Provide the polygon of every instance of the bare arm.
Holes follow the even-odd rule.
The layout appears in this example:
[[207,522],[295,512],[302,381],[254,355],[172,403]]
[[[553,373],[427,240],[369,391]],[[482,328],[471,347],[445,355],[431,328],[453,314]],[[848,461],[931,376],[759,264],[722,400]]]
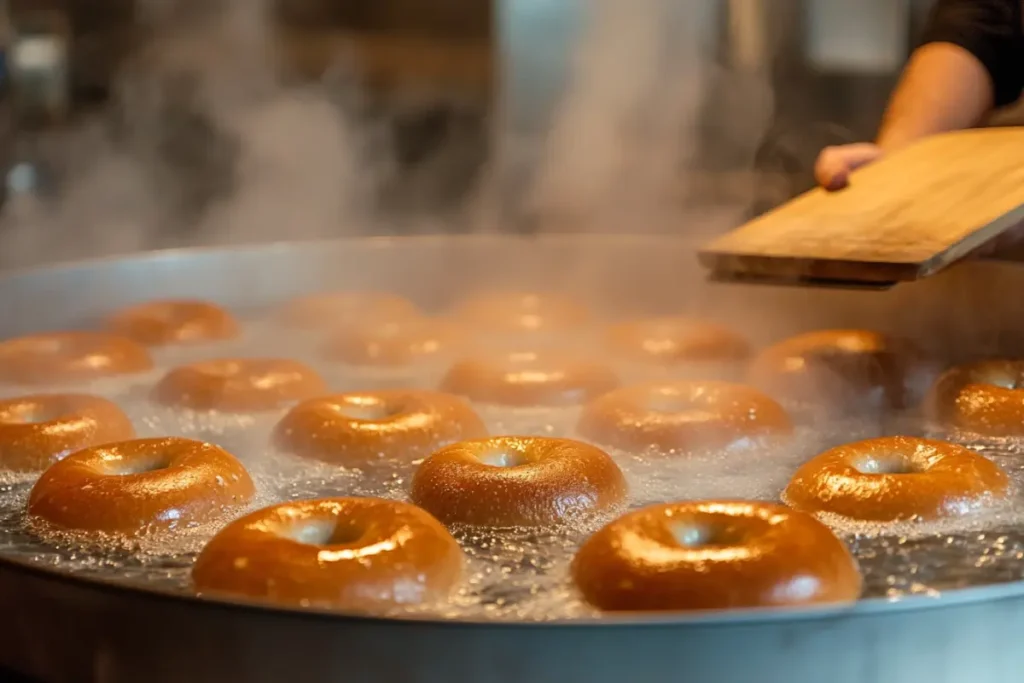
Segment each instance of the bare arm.
[[1024,86],[1024,41],[1021,0],[937,0],[922,45],[914,52],[892,97],[875,143],[863,143],[826,148],[819,157],[815,170],[818,183],[829,189],[840,189],[847,184],[850,172],[877,159],[887,151],[901,147],[926,136],[978,125],[993,108],[1011,103],[1019,97]]
[[986,68],[974,55],[959,46],[942,42],[925,45],[914,52],[891,99],[878,136],[877,145],[886,152],[928,135],[973,127],[979,124],[994,107],[995,97],[992,81]]

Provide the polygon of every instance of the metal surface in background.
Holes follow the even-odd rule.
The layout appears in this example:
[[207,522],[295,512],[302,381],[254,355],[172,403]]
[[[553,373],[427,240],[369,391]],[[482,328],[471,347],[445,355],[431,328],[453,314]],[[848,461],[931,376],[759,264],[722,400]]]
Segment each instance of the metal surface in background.
[[[55,567],[26,565],[0,557],[0,610],[7,626],[0,641],[0,665],[49,683],[224,683],[309,683],[336,680],[373,683],[658,683],[674,680],[809,683],[1019,682],[1018,634],[1024,629],[1024,582],[895,600],[868,600],[850,608],[613,618],[595,621],[543,624],[374,619],[207,601],[61,574]],[[168,252],[0,276],[0,336],[86,324],[114,308],[152,298],[201,296],[241,310],[254,310],[298,294],[332,287],[379,288],[410,296],[426,307],[439,307],[470,287],[500,287],[526,282],[539,289],[565,289],[614,309],[640,314],[669,310],[709,313],[772,337],[796,330],[845,325],[908,334],[950,359],[1024,351],[1024,298],[988,296],[990,291],[1015,291],[1024,285],[1024,269],[1009,264],[961,265],[930,280],[899,286],[885,293],[733,287],[706,284],[697,268],[680,267],[694,260],[691,246],[679,239],[626,237],[454,238],[438,236]]]

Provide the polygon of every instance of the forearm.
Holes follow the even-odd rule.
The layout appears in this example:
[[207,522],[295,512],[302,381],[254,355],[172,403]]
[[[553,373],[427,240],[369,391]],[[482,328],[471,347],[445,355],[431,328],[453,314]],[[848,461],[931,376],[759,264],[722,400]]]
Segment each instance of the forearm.
[[928,44],[915,51],[892,97],[879,132],[877,144],[885,150],[895,149],[918,139],[934,134],[977,126],[994,107],[995,95],[992,81],[984,65],[971,53],[956,45],[940,42]]

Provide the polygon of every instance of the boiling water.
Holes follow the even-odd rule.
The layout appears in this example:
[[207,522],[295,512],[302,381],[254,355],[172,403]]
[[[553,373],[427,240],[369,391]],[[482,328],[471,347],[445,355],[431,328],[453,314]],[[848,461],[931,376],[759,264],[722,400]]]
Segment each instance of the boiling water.
[[[1024,487],[1024,455],[1017,443],[985,441],[964,434],[941,434],[910,415],[884,421],[847,419],[800,427],[794,441],[783,448],[747,444],[724,452],[685,454],[611,452],[630,484],[629,509],[658,502],[708,498],[732,498],[776,501],[797,466],[828,446],[889,433],[941,436],[962,441],[997,461],[1013,477],[1016,491],[1009,505],[934,524],[856,525],[839,519],[825,519],[849,545],[859,561],[866,580],[865,597],[935,594],[949,589],[1024,579]],[[269,446],[269,433],[285,411],[250,416],[173,410],[149,402],[149,390],[162,373],[176,364],[215,357],[274,356],[303,360],[322,373],[336,391],[401,387],[434,389],[443,368],[437,365],[406,370],[367,370],[323,362],[318,353],[320,339],[315,334],[283,334],[265,321],[252,320],[239,341],[156,352],[157,370],[131,379],[100,381],[86,388],[118,402],[133,420],[140,437],[176,435],[210,441],[234,453],[249,469],[259,489],[252,509],[281,501],[328,496],[375,496],[405,501],[415,463],[364,472],[303,460],[277,453]],[[569,577],[570,558],[593,528],[568,529],[453,530],[466,553],[466,572],[460,589],[450,602],[416,609],[436,616],[528,621],[591,617],[597,614],[580,600]],[[72,535],[29,526],[22,512],[34,477],[8,477],[0,482],[0,554],[68,573],[191,593],[190,565],[205,542],[228,520],[144,539],[128,547],[100,548]],[[508,409],[492,406],[476,406],[493,434],[529,434],[573,437],[578,409]],[[624,364],[617,368],[625,382],[650,379],[651,370]],[[0,395],[12,396],[22,392],[0,386]]]

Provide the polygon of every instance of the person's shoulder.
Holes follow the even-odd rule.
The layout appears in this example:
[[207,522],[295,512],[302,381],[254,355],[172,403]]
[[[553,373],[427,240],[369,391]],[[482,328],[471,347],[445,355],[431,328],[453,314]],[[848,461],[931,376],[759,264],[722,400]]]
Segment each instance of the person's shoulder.
[[996,106],[1001,107],[1017,101],[1024,86],[1024,0],[937,0],[920,44],[949,43],[964,49],[976,58],[985,68],[991,78]]
[[953,26],[963,29],[977,28],[984,30],[994,30],[999,33],[1009,32],[1024,34],[1024,22],[1022,22],[1022,0],[937,0],[932,11],[930,26],[933,29],[945,26]]

